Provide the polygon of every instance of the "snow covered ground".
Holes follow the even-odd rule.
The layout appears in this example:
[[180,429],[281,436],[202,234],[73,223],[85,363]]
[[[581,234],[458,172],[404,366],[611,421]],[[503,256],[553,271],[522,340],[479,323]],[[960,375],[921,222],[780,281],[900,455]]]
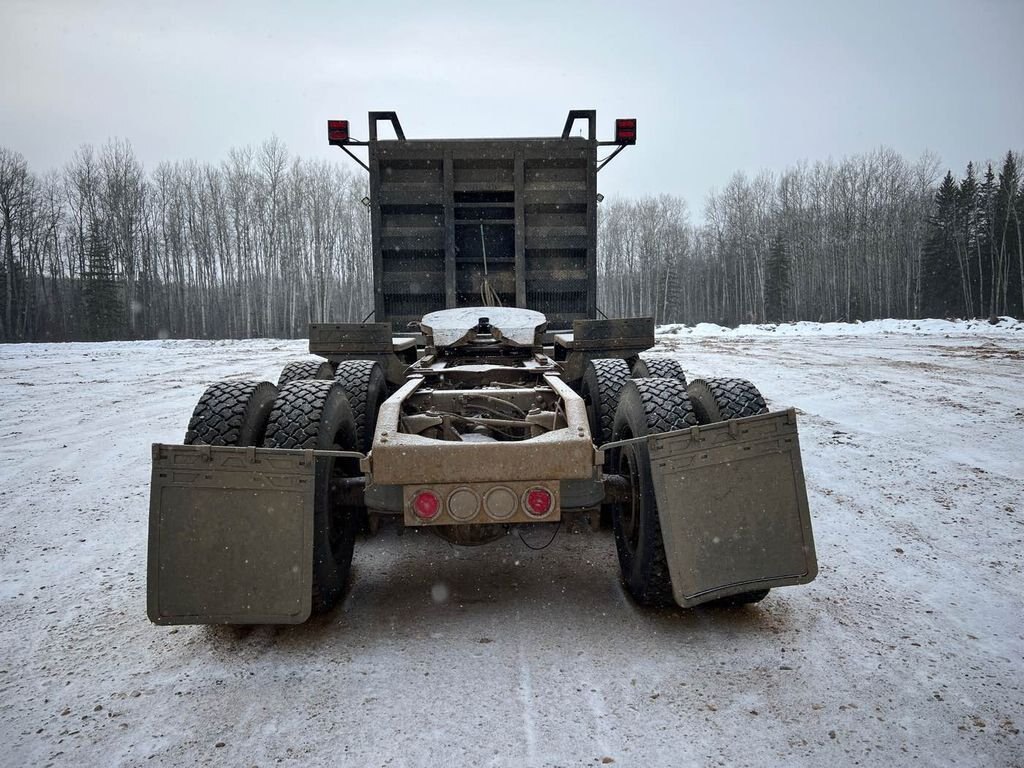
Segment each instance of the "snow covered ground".
[[851,323],[802,321],[798,322],[743,325],[733,328],[710,323],[702,323],[692,326],[674,324],[662,326],[657,329],[658,335],[668,335],[686,337],[708,337],[713,336],[735,338],[755,336],[853,336],[907,334],[912,335],[957,334],[955,335],[1019,337],[1024,333],[1024,323],[1010,317],[999,317],[995,323],[983,320],[907,319],[890,319]]
[[621,590],[610,534],[562,530],[549,548],[534,552],[516,537],[477,549],[456,549],[431,535],[386,533],[357,544],[352,586],[342,608],[298,628],[155,628],[144,616],[149,443],[180,441],[191,409],[206,383],[223,376],[275,378],[283,363],[304,353],[302,341],[161,342],[0,346],[0,740],[2,765],[217,765],[493,766],[1024,765],[1024,330],[1017,324],[884,321],[847,326],[809,324],[731,330],[664,328],[660,351],[678,356],[692,375],[743,375],[757,382],[773,406],[797,406],[821,573],[812,585],[776,590],[759,606],[728,610],[641,610]]

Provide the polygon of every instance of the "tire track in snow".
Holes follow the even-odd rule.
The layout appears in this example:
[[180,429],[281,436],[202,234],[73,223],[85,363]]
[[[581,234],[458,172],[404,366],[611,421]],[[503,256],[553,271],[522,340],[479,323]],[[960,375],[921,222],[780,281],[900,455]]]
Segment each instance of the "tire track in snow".
[[531,766],[537,765],[537,736],[533,713],[533,691],[529,660],[521,636],[518,645],[519,669],[519,688],[522,711],[523,726],[526,750],[526,765]]

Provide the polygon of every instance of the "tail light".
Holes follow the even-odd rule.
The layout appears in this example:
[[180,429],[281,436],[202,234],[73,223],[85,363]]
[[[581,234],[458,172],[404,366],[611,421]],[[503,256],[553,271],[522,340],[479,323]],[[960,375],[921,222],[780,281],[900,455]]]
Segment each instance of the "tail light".
[[414,514],[419,518],[426,521],[433,520],[440,513],[441,503],[439,497],[433,491],[427,490],[422,490],[415,494],[412,501],[412,506]]
[[615,126],[615,143],[622,145],[632,145],[636,144],[636,118],[628,118],[626,119],[616,119]]
[[529,489],[524,496],[524,506],[527,513],[534,517],[544,517],[551,511],[553,504],[553,498],[551,493],[546,488],[539,487]]
[[350,139],[349,134],[349,120],[328,120],[328,141],[330,145],[335,146],[348,143]]

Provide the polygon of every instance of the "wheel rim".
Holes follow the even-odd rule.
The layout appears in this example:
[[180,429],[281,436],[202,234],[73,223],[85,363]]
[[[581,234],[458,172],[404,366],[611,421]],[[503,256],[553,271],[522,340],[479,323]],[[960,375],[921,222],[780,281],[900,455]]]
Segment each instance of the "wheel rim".
[[591,433],[592,441],[599,442],[598,427],[597,425],[598,421],[594,399],[589,387],[583,387],[581,394],[586,411],[588,423]]
[[[341,527],[339,517],[341,513],[339,502],[340,495],[336,490],[340,488],[340,481],[345,477],[340,470],[340,462],[333,458],[327,460],[331,463],[327,470],[330,481],[329,486],[333,497],[329,501],[328,507],[329,511],[327,516],[328,540],[331,552],[335,557],[339,554],[341,541]],[[336,443],[331,450],[337,450]]]
[[[329,547],[333,556],[337,559],[343,552],[345,536],[345,517],[346,511],[342,504],[344,496],[342,489],[344,480],[351,476],[349,464],[351,460],[343,460],[335,458],[324,459],[329,462],[326,472],[329,479],[328,488],[331,496],[328,502],[328,509],[327,522]],[[341,426],[333,437],[330,450],[349,450],[342,445],[345,426]]]
[[635,554],[639,542],[640,522],[640,510],[639,485],[637,481],[637,465],[635,451],[631,445],[620,452],[618,466],[619,474],[627,480],[629,487],[628,501],[619,505],[619,517],[622,534],[622,538],[630,553]]

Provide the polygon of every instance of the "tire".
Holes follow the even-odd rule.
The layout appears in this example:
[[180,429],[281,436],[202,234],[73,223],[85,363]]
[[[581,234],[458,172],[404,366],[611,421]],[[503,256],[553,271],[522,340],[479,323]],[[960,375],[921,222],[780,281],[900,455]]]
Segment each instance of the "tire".
[[[673,603],[672,583],[665,552],[650,465],[650,457],[646,441],[623,446],[610,451],[610,470],[626,477],[630,484],[629,500],[611,505],[612,522],[622,578],[626,589],[639,605],[668,605]],[[615,417],[612,440],[622,440],[694,426],[698,423],[684,385],[680,380],[665,378],[648,378],[630,381],[623,389]]]
[[[768,412],[766,402],[757,388],[749,381],[742,379],[711,378],[693,380],[688,387],[688,392],[697,417],[702,425],[752,416]],[[710,607],[731,607],[755,603],[764,599],[769,593],[769,589],[762,589],[730,596],[706,603]]]
[[307,360],[289,362],[282,371],[279,377],[277,385],[281,387],[290,382],[304,380],[324,380],[333,378],[333,370],[329,361]]
[[381,366],[378,362],[370,360],[351,360],[339,363],[333,378],[345,389],[355,422],[360,450],[365,453],[371,449],[379,408],[387,396],[387,382]]
[[[306,380],[290,382],[281,388],[271,413],[264,445],[269,448],[358,450],[355,423],[344,390],[336,381]],[[316,462],[314,484],[314,524],[312,605],[314,613],[324,613],[335,605],[344,592],[350,570],[356,532],[357,518],[351,509],[336,504],[337,494],[331,485],[334,480],[359,474],[357,463],[353,460],[318,458]]]
[[612,430],[622,388],[630,379],[629,365],[623,360],[615,358],[604,358],[588,360],[581,382],[579,393],[586,403],[592,438],[595,444],[599,445],[609,442],[612,438]]
[[701,425],[767,413],[768,409],[764,398],[755,386],[747,380],[735,378],[694,379],[688,386],[687,391]]
[[655,357],[639,358],[632,368],[632,378],[636,379],[651,378],[670,378],[680,380],[686,386],[686,378],[685,373],[679,361],[674,358],[661,356]]
[[268,420],[277,392],[277,387],[268,382],[240,381],[221,381],[208,386],[199,400],[192,414],[184,440],[184,445],[237,446],[257,446],[262,443]]

